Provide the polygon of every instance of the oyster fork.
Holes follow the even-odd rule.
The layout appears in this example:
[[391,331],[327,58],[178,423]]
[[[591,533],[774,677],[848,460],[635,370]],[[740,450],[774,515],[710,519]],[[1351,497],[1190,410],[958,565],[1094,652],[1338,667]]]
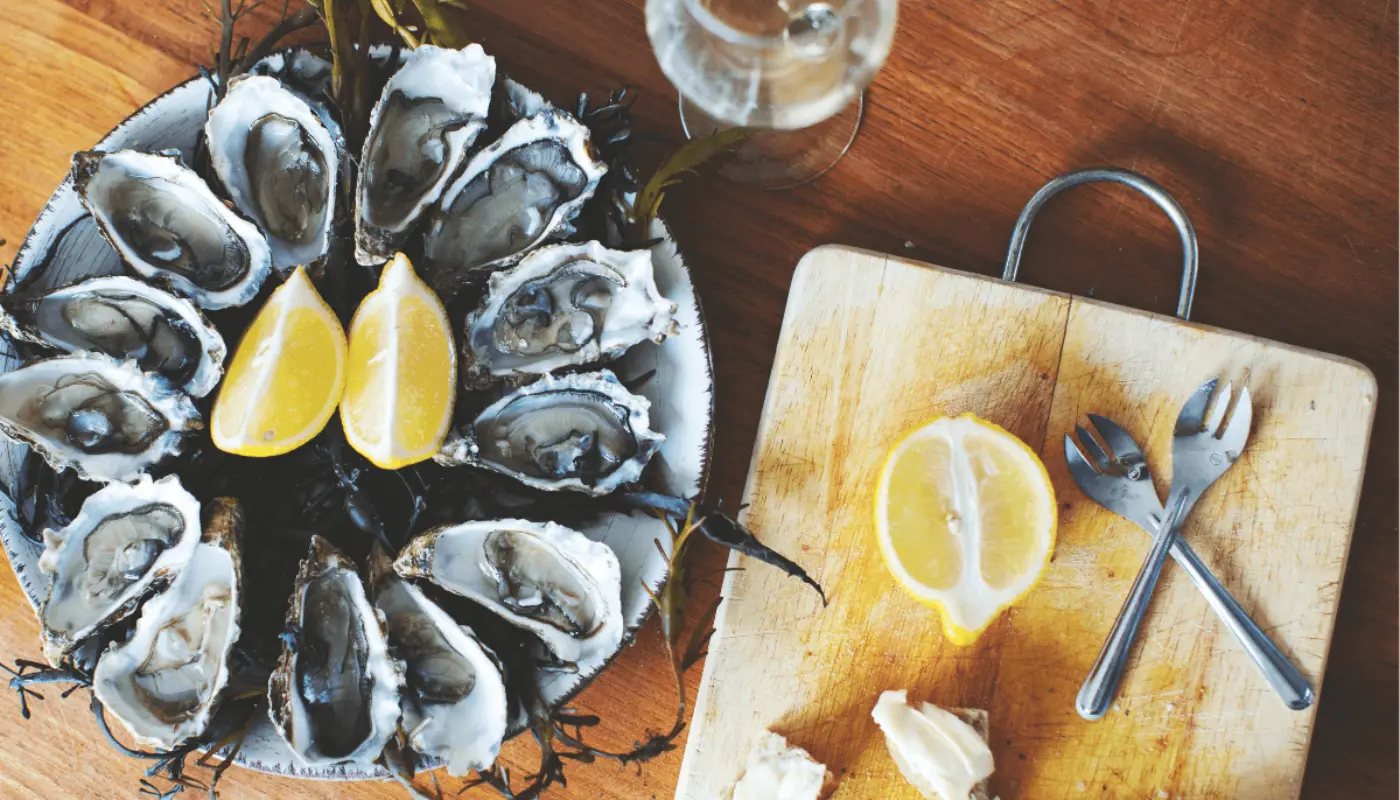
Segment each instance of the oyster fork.
[[[1132,644],[1140,627],[1167,554],[1181,524],[1203,492],[1237,460],[1248,438],[1252,417],[1252,408],[1247,387],[1242,388],[1235,408],[1231,412],[1232,385],[1228,384],[1217,394],[1218,379],[1212,378],[1197,389],[1188,399],[1177,418],[1173,439],[1173,478],[1164,516],[1152,546],[1139,572],[1100,652],[1076,699],[1076,709],[1084,719],[1097,720],[1106,713],[1120,684]],[[1129,468],[1140,476],[1146,473],[1145,463],[1140,457],[1129,462]]]
[[[1083,426],[1076,426],[1079,448],[1069,434],[1065,435],[1065,453],[1071,475],[1079,487],[1094,501],[1136,524],[1150,535],[1155,536],[1160,527],[1165,512],[1152,483],[1145,458],[1133,437],[1110,419],[1089,413],[1090,424],[1112,452],[1107,453]],[[1311,705],[1315,696],[1304,675],[1249,616],[1223,585],[1213,575],[1186,541],[1178,536],[1170,545],[1170,554],[1185,571],[1226,626],[1237,639],[1290,710],[1302,710]]]

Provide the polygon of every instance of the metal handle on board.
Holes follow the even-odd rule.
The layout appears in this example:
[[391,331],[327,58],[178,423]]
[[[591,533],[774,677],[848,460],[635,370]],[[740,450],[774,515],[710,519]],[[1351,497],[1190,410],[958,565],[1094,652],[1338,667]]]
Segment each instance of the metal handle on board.
[[1030,226],[1035,217],[1050,198],[1071,187],[1094,182],[1114,182],[1139,190],[1155,202],[1168,216],[1179,232],[1183,251],[1183,264],[1180,291],[1176,314],[1183,320],[1190,318],[1197,278],[1199,257],[1196,232],[1184,210],[1162,187],[1144,176],[1127,170],[1115,168],[1097,168],[1072,172],[1056,178],[1037,191],[1026,205],[1015,223],[1002,275],[1003,280],[1015,282]]

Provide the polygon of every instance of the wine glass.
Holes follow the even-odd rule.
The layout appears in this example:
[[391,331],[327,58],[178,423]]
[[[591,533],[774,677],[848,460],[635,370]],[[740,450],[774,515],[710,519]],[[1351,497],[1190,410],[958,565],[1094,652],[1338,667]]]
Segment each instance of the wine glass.
[[863,113],[864,89],[887,58],[894,32],[899,0],[646,0],[647,32],[663,72],[679,91],[681,119],[687,136],[693,138],[738,125],[755,130],[721,168],[721,173],[738,182],[783,189],[809,181],[830,169],[847,152],[857,133]]

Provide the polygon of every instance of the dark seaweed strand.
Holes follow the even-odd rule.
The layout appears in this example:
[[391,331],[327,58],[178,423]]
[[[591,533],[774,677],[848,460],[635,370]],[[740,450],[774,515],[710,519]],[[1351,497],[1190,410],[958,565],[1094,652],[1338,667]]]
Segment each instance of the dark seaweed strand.
[[715,506],[695,504],[683,499],[652,492],[636,492],[617,495],[617,502],[628,510],[661,512],[668,516],[682,518],[693,508],[702,521],[698,529],[708,540],[781,569],[785,573],[802,581],[814,589],[820,596],[825,607],[828,603],[824,590],[801,566],[764,544],[749,530]]

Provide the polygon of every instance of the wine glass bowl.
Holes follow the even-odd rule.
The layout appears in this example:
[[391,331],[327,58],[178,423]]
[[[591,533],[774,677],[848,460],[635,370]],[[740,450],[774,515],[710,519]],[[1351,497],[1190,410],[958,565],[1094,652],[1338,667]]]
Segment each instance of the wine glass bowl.
[[801,183],[826,171],[847,150],[860,124],[863,91],[889,55],[897,16],[896,0],[646,0],[646,28],[660,67],[680,93],[682,120],[688,136],[703,136],[719,128],[740,126],[771,131],[754,137],[741,148],[740,157],[728,165],[725,173],[734,179],[776,187]]

